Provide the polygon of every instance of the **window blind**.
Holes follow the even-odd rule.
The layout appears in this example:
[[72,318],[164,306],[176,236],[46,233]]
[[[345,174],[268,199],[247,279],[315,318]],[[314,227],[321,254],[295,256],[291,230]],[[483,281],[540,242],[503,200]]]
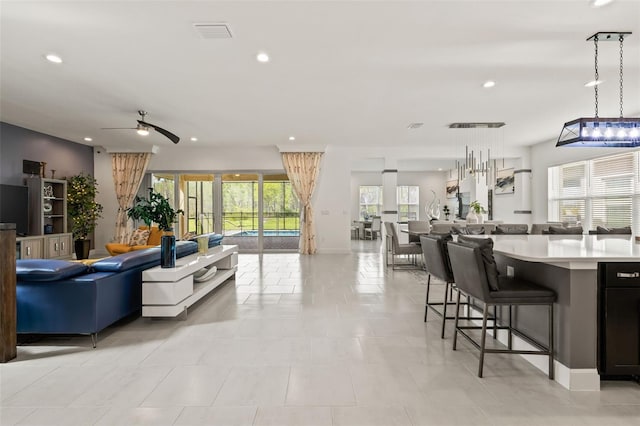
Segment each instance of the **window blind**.
[[622,154],[604,157],[588,161],[572,163],[549,168],[549,220],[580,221],[585,229],[594,229],[598,226],[615,227],[632,226],[636,235],[640,229],[640,187],[638,173],[640,152],[631,152]]

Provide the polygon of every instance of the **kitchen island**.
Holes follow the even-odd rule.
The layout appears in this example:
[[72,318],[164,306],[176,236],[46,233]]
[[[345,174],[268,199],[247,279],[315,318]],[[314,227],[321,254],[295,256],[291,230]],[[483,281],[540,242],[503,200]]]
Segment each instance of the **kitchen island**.
[[[558,300],[555,306],[555,380],[570,390],[600,390],[600,378],[597,369],[597,292],[598,262],[640,262],[640,246],[632,236],[614,235],[494,235],[494,253],[501,274],[513,275],[550,288],[557,292]],[[526,306],[514,311],[514,326],[542,342],[547,341],[546,307]],[[547,372],[547,362],[545,357],[524,356],[543,371]],[[519,345],[526,346],[522,340]]]

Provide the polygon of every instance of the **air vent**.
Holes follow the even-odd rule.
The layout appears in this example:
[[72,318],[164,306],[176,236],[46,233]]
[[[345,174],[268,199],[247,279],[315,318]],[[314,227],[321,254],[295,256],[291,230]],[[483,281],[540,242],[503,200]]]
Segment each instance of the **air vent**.
[[421,128],[424,124],[425,123],[417,122],[413,122],[415,123],[411,123],[406,127],[409,129],[416,129]]
[[449,128],[460,128],[464,129],[475,128],[499,128],[504,126],[506,124],[503,122],[472,122],[468,123],[462,122],[457,123],[453,123],[449,125]]
[[228,25],[224,23],[198,23],[192,25],[201,38],[206,39],[225,39],[232,38],[232,34]]

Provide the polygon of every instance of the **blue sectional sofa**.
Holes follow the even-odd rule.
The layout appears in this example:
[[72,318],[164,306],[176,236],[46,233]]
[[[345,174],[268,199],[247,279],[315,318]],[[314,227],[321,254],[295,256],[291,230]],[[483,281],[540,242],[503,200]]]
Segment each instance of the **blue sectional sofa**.
[[[156,247],[126,253],[97,261],[89,266],[79,263],[61,260],[35,259],[18,260],[16,269],[17,281],[16,295],[17,301],[17,334],[90,334],[95,348],[97,341],[97,333],[117,321],[141,310],[142,271],[158,265],[160,261],[160,249]],[[178,241],[176,245],[176,254],[178,258],[197,252],[197,243],[190,241]],[[209,247],[220,245],[223,235],[209,234]]]

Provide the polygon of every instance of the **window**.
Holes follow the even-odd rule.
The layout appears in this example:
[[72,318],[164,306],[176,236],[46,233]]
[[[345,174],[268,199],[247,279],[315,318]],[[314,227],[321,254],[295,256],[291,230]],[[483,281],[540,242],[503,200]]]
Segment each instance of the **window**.
[[398,186],[396,191],[397,195],[398,215],[398,222],[404,222],[408,220],[418,220],[419,204],[419,186]]
[[617,227],[631,226],[636,234],[640,229],[640,204],[638,200],[640,196],[640,188],[637,171],[640,153],[636,152],[598,158],[593,160],[577,162],[549,168],[549,205],[548,216],[550,220],[574,223],[580,222],[585,229],[594,229],[598,226]]
[[359,186],[359,204],[360,218],[364,220],[371,216],[381,216],[383,199],[382,196],[382,186]]

